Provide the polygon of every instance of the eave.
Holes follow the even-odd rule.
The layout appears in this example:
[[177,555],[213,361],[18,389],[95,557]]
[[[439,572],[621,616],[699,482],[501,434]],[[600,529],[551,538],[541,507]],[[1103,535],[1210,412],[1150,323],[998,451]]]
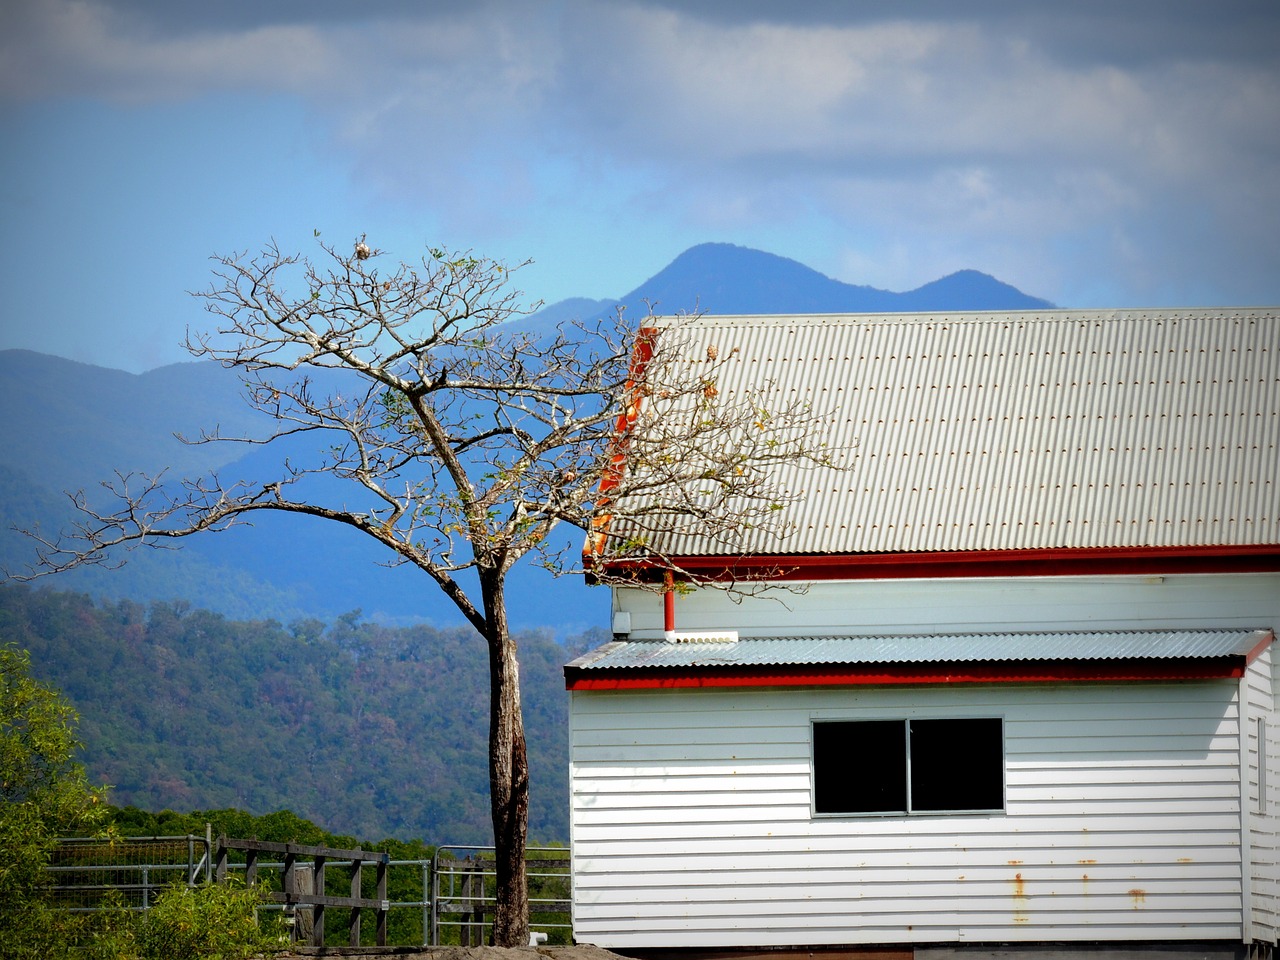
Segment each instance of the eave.
[[1082,682],[1173,682],[1240,678],[1247,669],[1247,663],[1235,657],[1188,661],[1099,661],[1056,663],[915,664],[719,669],[666,669],[580,672],[565,667],[567,691],[750,687],[1053,683]]
[[[719,582],[768,580],[813,582],[835,580],[967,578],[1024,576],[1135,575],[1264,572],[1280,572],[1280,544],[1139,547],[1108,547],[902,553],[805,555],[759,555],[736,557],[694,556],[671,557],[670,567],[683,571],[690,579]],[[659,581],[667,565],[637,561],[611,564],[605,577],[588,571],[588,582],[631,580],[640,584]]]

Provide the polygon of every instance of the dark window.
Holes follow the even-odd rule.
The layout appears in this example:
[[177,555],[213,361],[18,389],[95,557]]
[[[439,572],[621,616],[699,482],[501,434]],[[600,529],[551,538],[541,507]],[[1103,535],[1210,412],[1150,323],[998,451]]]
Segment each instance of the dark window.
[[836,814],[988,811],[1003,809],[1004,779],[1003,728],[1000,718],[935,719],[848,721],[818,721],[813,724],[814,808],[817,814]]
[[820,813],[848,812],[857,813],[903,810],[907,809],[907,787],[906,736],[903,721],[823,722],[814,724],[815,810]]

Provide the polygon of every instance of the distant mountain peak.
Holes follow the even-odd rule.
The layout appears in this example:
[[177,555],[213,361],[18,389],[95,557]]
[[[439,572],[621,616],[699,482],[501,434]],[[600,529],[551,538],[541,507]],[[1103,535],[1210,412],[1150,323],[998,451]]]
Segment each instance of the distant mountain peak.
[[621,299],[632,311],[643,310],[646,300],[660,313],[695,311],[713,314],[766,314],[855,313],[1030,309],[1042,309],[1052,306],[1048,301],[1029,296],[983,272],[966,268],[913,290],[899,293],[837,281],[795,260],[759,250],[722,242],[708,242],[689,247],[658,273]]
[[793,259],[727,242],[702,242],[683,251],[663,269],[617,301],[568,300],[553,304],[529,318],[529,326],[541,329],[570,318],[594,320],[623,305],[631,317],[644,317],[651,307],[658,314],[693,312],[717,315],[738,314],[909,313],[919,312],[1046,309],[1054,306],[1048,301],[1025,294],[1016,288],[976,269],[962,269],[910,291],[895,292],[837,281]]
[[901,295],[916,303],[912,310],[1002,310],[1051,309],[1054,305],[1046,300],[1030,296],[990,275],[974,269],[962,269]]
[[723,262],[765,262],[775,264],[785,264],[803,271],[821,276],[818,272],[794,259],[745,246],[724,242],[704,242],[690,247],[675,257],[667,269],[677,265],[683,266],[693,262],[701,264]]

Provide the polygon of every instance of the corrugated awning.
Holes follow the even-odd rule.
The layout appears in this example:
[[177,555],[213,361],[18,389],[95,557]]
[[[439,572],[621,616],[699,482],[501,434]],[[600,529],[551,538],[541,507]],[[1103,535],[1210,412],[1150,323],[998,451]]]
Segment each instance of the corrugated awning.
[[1149,680],[1236,678],[1275,638],[1269,629],[1231,630],[1166,630],[1093,632],[952,634],[778,638],[744,638],[732,643],[669,643],[661,640],[613,641],[575,660],[564,668],[568,689],[606,689],[623,687],[974,682],[1040,682],[1082,680]]

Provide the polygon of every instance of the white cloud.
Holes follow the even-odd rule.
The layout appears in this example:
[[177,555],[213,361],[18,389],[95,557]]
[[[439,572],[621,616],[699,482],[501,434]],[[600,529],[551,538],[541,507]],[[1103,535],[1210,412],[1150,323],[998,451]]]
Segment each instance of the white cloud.
[[746,190],[774,176],[932,176],[939,170],[1013,161],[1051,168],[1085,161],[1163,177],[1194,176],[1216,169],[1227,145],[1246,138],[1273,149],[1280,91],[1275,70],[1227,61],[1124,64],[1058,60],[1021,34],[997,31],[977,22],[893,20],[846,24],[706,21],[683,12],[637,4],[566,3],[556,15],[514,4],[490,4],[429,16],[229,27],[163,34],[91,0],[34,0],[9,17],[10,38],[0,72],[0,88],[10,99],[72,94],[133,100],[178,98],[228,90],[304,96],[344,142],[361,149],[363,162],[392,164],[405,145],[438,159],[465,156],[505,143],[511,153],[588,153],[621,164],[651,163],[677,181],[702,168],[720,180],[728,170]]
[[450,233],[508,230],[575,199],[621,222],[638,211],[688,228],[750,233],[821,217],[835,233],[863,233],[887,252],[877,271],[874,248],[855,240],[820,266],[859,281],[911,286],[946,266],[1016,271],[1062,299],[1066,267],[1044,265],[1064,250],[1089,249],[1088,269],[1112,272],[1116,291],[1192,263],[1214,229],[1216,269],[1224,279],[1239,275],[1224,248],[1256,275],[1276,264],[1267,230],[1276,213],[1280,127],[1280,76],[1257,34],[1276,29],[1276,15],[1255,4],[1231,2],[1212,18],[1192,3],[1118,11],[1113,4],[1047,5],[924,5],[913,18],[892,6],[870,15],[859,5],[597,3],[571,0],[551,6],[497,2],[429,9],[400,5],[394,18],[326,4],[322,18],[259,21],[246,4],[192,28],[149,20],[145,3],[115,8],[90,0],[33,0],[1,14],[0,95],[14,101],[75,94],[133,103],[237,90],[302,98],[355,179],[379,196],[430,209]]
[[0,61],[0,94],[15,101],[54,96],[82,96],[131,103],[175,100],[221,90],[266,90],[272,92],[299,92],[329,76],[335,60],[320,31],[308,26],[266,26],[235,32],[212,32],[157,37],[132,19],[90,0],[33,0],[12,15],[10,38]]

